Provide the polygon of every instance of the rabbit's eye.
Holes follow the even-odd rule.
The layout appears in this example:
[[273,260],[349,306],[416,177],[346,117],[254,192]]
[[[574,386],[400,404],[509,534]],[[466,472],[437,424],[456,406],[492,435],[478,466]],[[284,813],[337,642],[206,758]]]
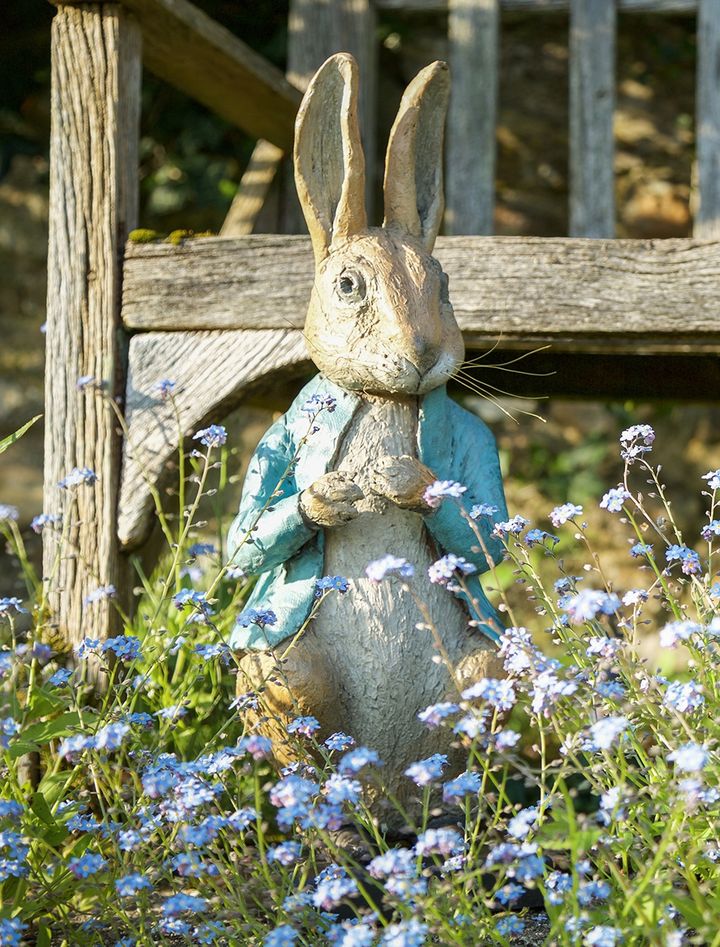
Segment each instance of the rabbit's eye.
[[348,302],[364,300],[366,290],[365,286],[365,282],[361,274],[354,270],[344,270],[340,275],[337,282],[337,292],[341,299]]

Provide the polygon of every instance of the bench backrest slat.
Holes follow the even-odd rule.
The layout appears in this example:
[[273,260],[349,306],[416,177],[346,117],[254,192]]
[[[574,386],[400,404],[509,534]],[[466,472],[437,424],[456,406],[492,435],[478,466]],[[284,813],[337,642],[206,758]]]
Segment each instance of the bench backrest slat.
[[452,85],[447,128],[446,212],[445,229],[448,234],[492,234],[495,191],[496,128],[499,57],[499,0],[450,0],[448,23],[449,57],[452,79]]
[[[360,78],[360,125],[366,164],[367,201],[371,204],[374,191],[374,162],[372,158],[375,152],[377,51],[375,28],[375,7],[372,0],[345,0],[329,3],[325,0],[291,0],[288,25],[288,80],[303,91],[320,65],[331,55],[337,52],[350,52],[358,62]],[[306,233],[306,226],[295,192],[291,162],[287,160],[285,168],[285,192],[283,196],[279,229],[286,233]]]
[[720,238],[720,3],[716,0],[700,0],[697,36],[698,44],[696,103],[697,153],[697,165],[699,200],[695,216],[694,235],[703,238]]
[[570,18],[570,162],[570,234],[574,236],[606,238],[614,236],[615,228],[613,119],[615,99],[615,52],[616,14],[614,0],[572,0]]

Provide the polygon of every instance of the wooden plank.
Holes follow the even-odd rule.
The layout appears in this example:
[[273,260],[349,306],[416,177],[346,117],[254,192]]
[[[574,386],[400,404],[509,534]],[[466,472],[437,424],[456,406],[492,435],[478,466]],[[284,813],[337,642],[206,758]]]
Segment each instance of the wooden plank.
[[[696,12],[699,0],[617,0],[618,7],[621,12],[634,13],[691,14]],[[571,0],[500,0],[501,10],[505,12],[563,12],[569,10]],[[383,10],[401,10],[407,12],[431,12],[448,10],[450,0],[375,0],[376,8]]]
[[[113,585],[121,592],[125,584],[125,563],[118,550],[115,522],[119,477],[120,446],[117,424],[108,402],[97,393],[79,391],[76,380],[89,375],[103,383],[110,396],[122,389],[123,359],[119,332],[121,257],[126,233],[136,225],[138,148],[141,74],[141,36],[137,21],[115,2],[80,7],[59,7],[52,26],[50,190],[45,418],[45,512],[63,514],[68,539],[60,550],[51,531],[45,532],[44,575],[49,582],[49,602],[53,621],[71,642],[88,635],[103,637],[117,627],[117,613],[106,598],[86,609],[84,598],[98,586]],[[57,483],[75,467],[92,469],[99,477],[95,485],[60,491]]]
[[698,15],[697,34],[698,49],[696,111],[698,180],[699,202],[695,218],[694,232],[697,237],[706,239],[720,237],[720,4],[715,0],[700,0]]
[[260,139],[255,146],[250,160],[242,176],[238,190],[220,230],[220,235],[224,237],[241,236],[251,234],[282,160],[284,152],[268,141]]
[[[360,94],[359,109],[361,134],[366,160],[366,190],[369,218],[372,219],[372,200],[375,188],[376,115],[375,110],[377,79],[377,52],[375,36],[375,8],[372,0],[291,0],[288,23],[288,80],[295,86],[304,91],[315,72],[328,57],[337,52],[350,52],[358,62],[360,79]],[[288,161],[285,169],[283,205],[279,230],[288,234],[298,233],[305,234],[307,230],[295,191],[292,162]]]
[[142,27],[144,64],[154,73],[256,138],[265,138],[286,151],[292,147],[294,119],[302,97],[280,71],[231,33],[187,0],[121,0],[122,6],[136,15]]
[[450,0],[448,22],[449,55],[452,83],[447,130],[446,152],[447,158],[445,231],[450,234],[471,234],[486,235],[492,233],[495,189],[495,136],[498,82],[499,16],[499,0]]
[[[122,484],[119,498],[117,531],[122,544],[130,549],[143,541],[151,524],[152,501],[148,483],[157,484],[168,461],[177,453],[179,428],[187,435],[207,424],[220,421],[258,381],[271,380],[274,373],[281,372],[286,375],[308,364],[303,337],[297,330],[148,333],[133,337],[129,347],[126,413],[128,436],[124,447]],[[175,381],[174,404],[162,400],[155,386],[162,378]]]
[[[440,237],[435,252],[450,277],[451,296],[459,323],[470,341],[502,338],[504,345],[550,338],[557,347],[588,351],[717,351],[720,340],[720,242],[678,239],[648,241],[505,237]],[[124,272],[123,319],[127,327],[134,330],[302,327],[313,276],[312,254],[308,238],[256,235],[232,240],[217,238],[189,241],[178,247],[163,243],[127,246]]]
[[616,23],[615,0],[571,0],[570,16],[570,235],[585,237],[613,237],[615,230],[614,175],[614,142],[613,125],[615,94],[615,43]]

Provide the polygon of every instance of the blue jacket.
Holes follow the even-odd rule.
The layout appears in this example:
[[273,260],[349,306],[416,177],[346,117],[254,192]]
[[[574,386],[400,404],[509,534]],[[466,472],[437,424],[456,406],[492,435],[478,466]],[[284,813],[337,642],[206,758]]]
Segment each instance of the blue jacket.
[[[232,648],[266,650],[293,636],[306,621],[314,601],[316,580],[323,576],[324,532],[305,523],[299,508],[299,494],[331,468],[343,437],[360,403],[359,395],[343,390],[319,373],[304,387],[287,412],[266,432],[249,464],[238,514],[228,532],[228,553],[232,565],[259,577],[246,608],[271,609],[278,619],[272,626],[235,627],[231,641]],[[497,520],[508,519],[496,446],[487,425],[449,398],[443,385],[420,398],[418,428],[418,457],[439,479],[457,481],[468,487],[462,501],[467,508],[479,502],[497,507]],[[484,554],[473,550],[479,542],[452,500],[446,500],[425,518],[426,527],[441,553],[452,552],[474,563],[479,574],[488,570]],[[501,623],[483,592],[476,573],[468,578],[467,587],[480,606],[478,615],[463,592],[455,593],[466,602],[473,618],[486,622],[491,619],[497,628]],[[302,407],[315,394],[332,396],[337,402],[334,411],[323,410],[317,420],[318,429],[298,451],[298,445],[308,433],[310,415]],[[491,536],[491,521],[485,517],[478,519],[486,547],[496,563],[502,556],[502,545]],[[257,520],[258,514],[282,480],[278,494]],[[498,634],[486,624],[480,627],[494,641]],[[258,520],[248,542],[247,531]]]

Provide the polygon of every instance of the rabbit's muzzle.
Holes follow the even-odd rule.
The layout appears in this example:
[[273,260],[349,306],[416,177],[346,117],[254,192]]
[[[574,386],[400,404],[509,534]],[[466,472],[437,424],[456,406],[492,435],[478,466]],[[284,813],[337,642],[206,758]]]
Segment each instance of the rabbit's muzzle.
[[305,327],[305,333],[312,358],[323,373],[342,388],[376,394],[423,394],[447,382],[464,359],[464,344],[449,301],[447,279],[439,263],[412,238],[377,227],[351,238],[332,250],[318,268]]
[[413,353],[408,360],[417,373],[420,380],[435,366],[441,353],[438,345],[420,335],[415,342]]

